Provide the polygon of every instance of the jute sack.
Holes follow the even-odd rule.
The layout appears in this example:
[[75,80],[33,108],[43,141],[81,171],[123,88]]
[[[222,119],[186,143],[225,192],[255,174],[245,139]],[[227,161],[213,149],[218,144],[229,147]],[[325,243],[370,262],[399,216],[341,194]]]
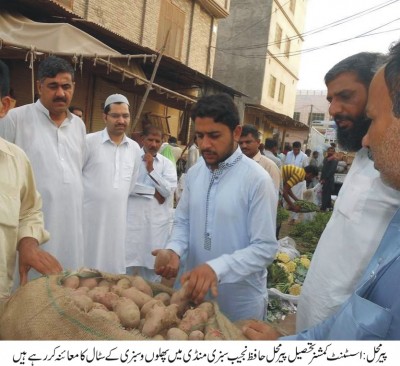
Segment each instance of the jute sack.
[[[64,276],[56,275],[52,276],[45,276],[29,282],[14,293],[6,303],[4,311],[0,321],[0,340],[149,340],[136,329],[128,331],[117,325],[100,317],[94,316],[78,309],[71,299],[66,288],[60,285]],[[245,339],[240,330],[221,313],[216,303],[213,303],[215,314],[210,321],[209,326],[218,331],[220,338],[228,340]],[[154,293],[165,292],[172,294],[173,290],[160,284],[149,283]],[[101,278],[111,281],[115,281],[128,276],[120,275],[113,275],[99,271]]]

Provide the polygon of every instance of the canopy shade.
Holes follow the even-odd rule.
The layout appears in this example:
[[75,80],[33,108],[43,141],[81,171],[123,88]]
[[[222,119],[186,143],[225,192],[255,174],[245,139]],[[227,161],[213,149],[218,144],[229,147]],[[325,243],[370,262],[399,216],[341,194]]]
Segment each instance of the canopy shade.
[[56,53],[64,53],[93,56],[95,54],[102,57],[113,56],[123,56],[121,54],[105,44],[90,35],[71,25],[66,23],[43,23],[35,22],[27,18],[20,14],[13,14],[2,11],[0,14],[0,39],[5,43],[18,46],[33,47],[39,50],[48,50]]

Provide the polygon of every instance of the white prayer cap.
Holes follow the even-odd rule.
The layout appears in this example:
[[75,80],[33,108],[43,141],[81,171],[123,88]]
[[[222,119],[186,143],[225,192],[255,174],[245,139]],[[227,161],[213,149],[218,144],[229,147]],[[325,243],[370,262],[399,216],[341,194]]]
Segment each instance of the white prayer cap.
[[124,103],[128,105],[128,106],[130,105],[128,100],[124,95],[120,94],[112,94],[107,98],[105,102],[104,107],[105,108],[109,105],[115,103]]

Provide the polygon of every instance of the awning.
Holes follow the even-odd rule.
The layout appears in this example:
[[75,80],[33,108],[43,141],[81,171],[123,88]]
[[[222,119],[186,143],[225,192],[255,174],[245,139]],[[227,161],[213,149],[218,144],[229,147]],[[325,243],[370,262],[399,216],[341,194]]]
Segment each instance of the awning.
[[307,130],[310,128],[303,123],[283,114],[278,113],[270,109],[260,105],[256,104],[246,104],[246,108],[249,108],[261,111],[272,123],[283,127],[288,128],[299,130]]
[[0,39],[7,44],[26,46],[40,50],[47,50],[56,53],[60,52],[87,56],[96,54],[103,57],[114,56],[122,56],[120,53],[88,34],[67,23],[41,23],[35,22],[19,14],[13,14],[2,11],[0,14]]
[[3,11],[0,14],[0,53],[2,57],[15,58],[25,58],[31,69],[38,55],[47,54],[52,54],[60,56],[69,56],[76,67],[80,67],[85,59],[90,59],[94,65],[99,64],[106,65],[108,73],[112,71],[121,74],[122,79],[135,79],[136,84],[151,84],[152,89],[160,93],[165,93],[168,97],[177,99],[192,104],[196,100],[154,83],[147,79],[142,69],[135,59],[156,61],[157,54],[123,55],[85,32],[67,23],[47,23],[35,22],[20,14]]

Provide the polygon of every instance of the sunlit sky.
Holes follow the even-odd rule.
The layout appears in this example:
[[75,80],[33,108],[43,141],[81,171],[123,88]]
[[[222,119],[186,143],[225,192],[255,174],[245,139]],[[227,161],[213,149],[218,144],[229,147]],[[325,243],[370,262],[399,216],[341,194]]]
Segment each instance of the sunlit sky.
[[[313,34],[305,35],[300,65],[299,81],[297,89],[310,89],[315,90],[326,89],[323,79],[326,72],[336,63],[346,57],[358,52],[366,51],[386,53],[391,43],[400,40],[400,0],[308,0],[305,32],[310,32],[356,14],[382,5],[382,9],[371,10],[365,15],[360,15],[342,24],[326,27],[327,29]],[[318,48],[318,50],[307,52],[306,49]],[[323,46],[337,42],[341,42],[327,47]]]

